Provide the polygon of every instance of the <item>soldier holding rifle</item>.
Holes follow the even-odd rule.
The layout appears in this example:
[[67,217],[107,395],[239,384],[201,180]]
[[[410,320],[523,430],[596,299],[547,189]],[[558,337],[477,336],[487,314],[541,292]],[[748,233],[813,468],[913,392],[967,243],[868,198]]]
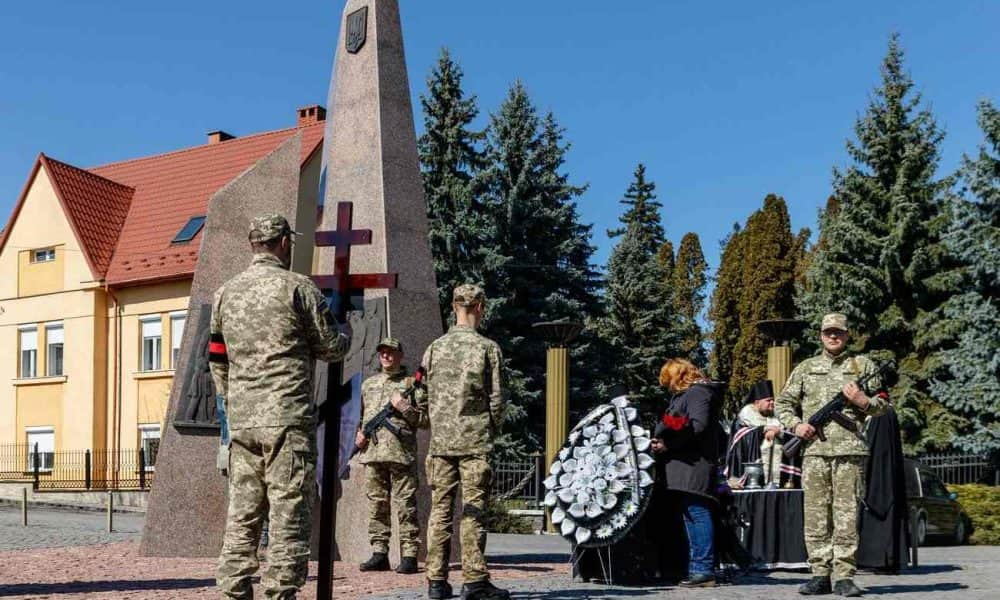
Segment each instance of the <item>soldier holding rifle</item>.
[[[853,582],[856,566],[855,554],[858,546],[857,509],[863,481],[863,468],[868,449],[862,437],[838,423],[831,423],[823,432],[825,440],[819,439],[818,430],[808,423],[809,418],[840,392],[848,401],[843,413],[860,427],[867,416],[875,416],[885,413],[889,401],[879,396],[870,396],[857,384],[857,380],[876,371],[874,363],[866,357],[847,351],[849,336],[846,316],[837,312],[823,316],[821,330],[822,353],[801,363],[794,369],[776,402],[776,410],[783,425],[808,442],[804,448],[802,485],[804,492],[804,537],[813,578],[798,589],[802,595],[827,594],[833,591],[843,596],[860,596],[862,592]],[[877,376],[870,380],[868,389],[880,389]]]
[[[363,423],[371,421],[388,405],[393,406],[389,424],[372,433],[370,440],[360,427],[356,435],[355,446],[363,450],[360,461],[366,468],[365,488],[369,503],[369,538],[373,553],[371,558],[360,565],[360,571],[384,571],[390,568],[388,557],[390,534],[390,498],[396,509],[401,547],[401,560],[395,572],[409,574],[417,573],[417,556],[419,548],[419,532],[416,495],[417,485],[417,451],[416,428],[427,426],[426,393],[407,372],[403,364],[403,346],[396,338],[388,337],[381,340],[376,350],[383,371],[367,379],[362,385]],[[409,397],[402,395],[408,390]]]

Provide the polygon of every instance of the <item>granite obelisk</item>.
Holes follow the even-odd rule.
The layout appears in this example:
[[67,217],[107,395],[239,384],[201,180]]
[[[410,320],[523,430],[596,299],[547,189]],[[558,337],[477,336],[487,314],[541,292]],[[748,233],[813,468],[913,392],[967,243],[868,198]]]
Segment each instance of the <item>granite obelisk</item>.
[[293,227],[298,213],[301,133],[297,133],[215,194],[210,201],[198,260],[192,284],[186,325],[182,339],[180,356],[172,384],[164,434],[156,465],[156,479],[151,492],[140,549],[142,556],[218,557],[226,521],[227,503],[225,489],[227,481],[216,468],[216,457],[220,442],[218,424],[211,425],[215,402],[208,398],[203,407],[191,406],[192,397],[187,393],[194,370],[202,367],[191,364],[199,354],[197,344],[207,344],[206,333],[214,292],[226,281],[247,267],[252,255],[248,240],[249,224],[254,215],[274,211],[287,216]]
[[[399,281],[394,289],[365,291],[365,299],[386,298],[389,334],[401,340],[409,366],[416,368],[427,345],[441,333],[436,285],[429,245],[425,203],[420,172],[397,0],[348,0],[343,12],[328,101],[328,118],[324,148],[324,208],[317,231],[335,230],[337,202],[352,202],[355,229],[371,229],[371,244],[352,248],[349,270],[353,273],[397,273]],[[338,558],[356,563],[371,555],[367,535],[367,502],[363,487],[363,470],[354,464],[350,479],[342,481],[337,511],[335,540]],[[427,432],[420,432],[418,507],[422,526],[426,521],[429,506],[423,460],[427,445]],[[318,248],[317,273],[333,273],[334,248]],[[345,405],[340,422],[356,424],[358,419],[356,402]],[[393,560],[398,559],[398,544],[393,538],[392,549]],[[340,435],[353,437],[353,428],[343,427]]]

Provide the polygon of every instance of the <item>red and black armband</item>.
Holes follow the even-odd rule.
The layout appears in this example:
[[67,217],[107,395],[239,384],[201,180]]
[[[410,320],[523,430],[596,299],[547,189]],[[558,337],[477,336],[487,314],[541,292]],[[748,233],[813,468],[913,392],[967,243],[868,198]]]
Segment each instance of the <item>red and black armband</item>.
[[224,338],[221,333],[214,333],[210,335],[208,347],[208,358],[210,363],[229,364],[227,350]]

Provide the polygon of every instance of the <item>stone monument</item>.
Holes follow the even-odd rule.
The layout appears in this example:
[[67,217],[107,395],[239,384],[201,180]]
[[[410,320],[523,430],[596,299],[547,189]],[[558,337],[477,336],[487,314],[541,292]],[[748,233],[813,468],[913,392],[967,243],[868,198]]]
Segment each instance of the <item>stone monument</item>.
[[[350,273],[387,273],[397,275],[395,288],[364,290],[365,301],[385,297],[388,333],[402,341],[408,366],[416,368],[427,345],[441,333],[436,285],[428,239],[426,214],[403,46],[398,4],[397,0],[348,0],[343,13],[328,101],[328,116],[324,147],[323,193],[324,207],[316,230],[320,232],[338,230],[338,203],[349,203],[353,209],[353,229],[371,230],[370,242],[350,248]],[[354,563],[370,556],[367,534],[367,500],[364,493],[363,470],[356,467],[350,478],[341,482],[336,519],[336,558]],[[429,492],[423,466],[428,440],[426,431],[420,433],[418,508],[421,523],[425,525],[429,508]],[[341,409],[341,439],[352,439],[358,418],[358,402],[347,402]],[[316,247],[318,274],[334,274],[335,248]],[[391,553],[394,561],[398,560],[399,551],[395,533]]]
[[225,490],[227,481],[216,468],[216,455],[219,444],[219,430],[213,407],[200,403],[189,391],[200,367],[191,363],[200,354],[197,344],[205,339],[203,330],[208,324],[214,292],[226,281],[247,267],[252,255],[247,237],[252,216],[266,212],[285,214],[295,228],[299,190],[301,133],[297,133],[215,194],[210,200],[199,256],[191,289],[187,320],[169,402],[164,434],[156,466],[156,478],[151,492],[139,554],[146,556],[218,556],[225,526],[227,506]]

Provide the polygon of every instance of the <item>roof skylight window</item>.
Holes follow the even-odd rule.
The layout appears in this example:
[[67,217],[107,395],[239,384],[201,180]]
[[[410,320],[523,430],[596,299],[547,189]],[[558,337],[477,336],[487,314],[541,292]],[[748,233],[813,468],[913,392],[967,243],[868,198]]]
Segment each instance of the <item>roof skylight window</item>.
[[178,233],[170,243],[182,243],[189,242],[200,231],[204,224],[206,217],[204,216],[199,216],[195,217],[192,217]]

